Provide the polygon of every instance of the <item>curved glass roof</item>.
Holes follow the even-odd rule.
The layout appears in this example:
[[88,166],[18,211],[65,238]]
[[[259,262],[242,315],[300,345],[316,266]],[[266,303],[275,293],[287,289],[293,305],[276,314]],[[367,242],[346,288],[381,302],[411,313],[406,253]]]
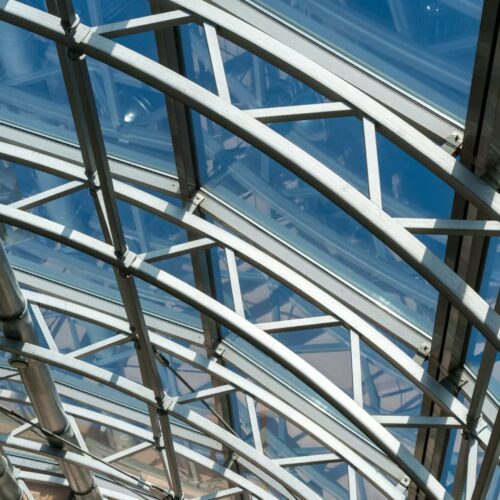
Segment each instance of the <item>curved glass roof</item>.
[[483,4],[483,0],[417,0],[404,2],[396,0],[357,0],[353,1],[333,0],[250,0],[277,14],[282,19],[293,24],[316,39],[328,45],[407,92],[461,121],[465,121]]
[[[140,498],[322,499],[435,498],[498,498],[498,373],[499,322],[497,307],[500,199],[492,175],[467,161],[467,144],[436,144],[435,135],[408,123],[366,93],[242,17],[239,1],[226,11],[204,0],[136,1],[7,0],[0,3],[0,445],[0,499],[39,498],[131,499]],[[261,2],[320,41],[326,41],[399,86],[462,119],[465,115],[481,8],[476,2],[432,2],[433,20],[421,18],[421,1],[405,9],[396,2],[316,2]],[[362,54],[349,46],[357,36],[351,29],[337,42],[345,22],[362,29],[368,19],[377,42]],[[405,38],[397,48],[418,61],[406,67],[384,50]],[[423,64],[457,77],[424,79]],[[343,21],[333,30],[330,15]]]

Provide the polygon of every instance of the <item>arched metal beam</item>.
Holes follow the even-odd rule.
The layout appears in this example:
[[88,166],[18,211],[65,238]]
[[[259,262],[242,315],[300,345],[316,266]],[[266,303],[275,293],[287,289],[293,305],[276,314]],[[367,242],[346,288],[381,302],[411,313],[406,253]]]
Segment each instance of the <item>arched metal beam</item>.
[[[331,451],[339,455],[357,470],[378,489],[392,498],[396,498],[401,493],[386,478],[354,451],[308,417],[295,409],[282,400],[248,379],[194,351],[168,339],[161,335],[149,332],[152,344],[161,350],[170,354],[175,357],[240,389],[284,417],[295,425],[300,428]],[[62,300],[39,294],[36,294],[37,304],[71,315],[77,310],[82,314],[82,308]],[[99,324],[114,331],[121,321],[101,313]],[[93,322],[93,311],[88,309],[85,317],[87,321]],[[101,423],[108,425],[101,416]],[[91,414],[85,408],[82,412]],[[78,415],[86,418],[82,413]],[[123,431],[123,423],[120,424]]]
[[195,22],[199,19],[206,20],[216,26],[220,34],[253,53],[265,59],[292,76],[300,80],[334,102],[340,98],[365,116],[370,117],[395,142],[415,157],[453,188],[478,205],[483,206],[491,214],[492,202],[495,206],[494,211],[498,217],[500,213],[500,196],[493,194],[493,190],[485,188],[485,184],[453,157],[419,131],[370,96],[287,45],[254,27],[237,17],[203,0],[195,2],[188,0],[169,0],[170,4],[175,5],[186,12],[191,13]]
[[[59,449],[48,445],[21,438],[11,437],[2,433],[0,436],[0,445],[15,449],[19,449],[33,453],[46,456],[55,460],[82,468],[89,471],[103,474],[112,479],[122,484],[148,492],[152,491],[146,482],[138,479],[136,480],[114,468],[85,455],[66,450]],[[155,496],[159,496],[157,492]]]
[[[245,260],[278,280],[328,314],[334,315],[343,321],[345,325],[357,332],[365,342],[404,374],[442,408],[456,417],[460,422],[465,423],[467,410],[463,404],[400,348],[388,339],[369,323],[329,294],[292,269],[248,243],[219,227],[185,210],[130,185],[115,180],[113,184],[116,195],[125,200],[175,224],[209,237],[222,246],[230,248]],[[21,148],[16,148],[17,160],[23,162],[29,160],[30,152]],[[46,155],[38,155],[36,164],[43,168],[50,163],[50,157]],[[36,228],[29,229],[37,232]]]
[[[55,448],[31,441],[32,440],[4,435],[0,437],[0,444],[13,448],[33,453],[73,464],[75,463],[83,468],[104,474],[109,477],[121,483],[127,484],[132,487],[144,489],[145,487],[144,483],[139,480],[135,482],[128,475],[122,474],[115,468],[98,461],[88,456],[83,456],[73,452],[68,451],[61,453]],[[213,460],[176,442],[174,446],[176,452],[183,457],[208,469],[232,483],[236,485],[260,499],[267,500],[276,500],[276,497],[272,495],[256,484],[233,471],[219,464]],[[96,422],[100,423],[99,414],[92,412]],[[119,420],[115,418],[117,427],[119,429]],[[152,434],[150,440],[154,442]],[[146,491],[151,492],[149,487]]]
[[[66,36],[58,18],[11,0],[0,0],[0,18],[83,52],[132,76],[177,99],[228,129],[265,153],[296,174],[338,205],[380,239],[415,269],[467,317],[471,322],[496,348],[500,349],[500,318],[476,292],[403,227],[335,173],[285,138],[222,99],[187,79],[159,64],[127,48],[96,34],[88,26],[78,25],[70,37]],[[497,220],[500,215],[500,196],[484,183],[453,160],[453,165],[448,165],[456,189]],[[371,99],[362,94],[352,96],[360,101],[360,107],[368,99],[372,105]],[[430,142],[422,136],[423,146],[417,141],[413,141],[423,152]],[[327,71],[327,79],[339,79]],[[401,129],[402,137],[407,133],[406,126]],[[382,106],[379,111],[383,114],[388,113]],[[315,64],[311,69],[313,73],[317,69]]]
[[431,498],[447,498],[448,494],[441,484],[424,468],[406,448],[402,447],[398,440],[341,390],[317,370],[278,341],[220,303],[191,286],[151,265],[141,261],[130,251],[127,257],[128,266],[117,259],[111,246],[93,238],[37,216],[4,206],[0,206],[0,220],[38,233],[82,251],[114,266],[118,266],[138,277],[173,295],[223,324],[278,361],[341,412],[356,425],[418,484]]
[[[277,465],[257,450],[209,420],[193,411],[184,408],[174,400],[167,397],[162,410],[167,412],[176,418],[212,437],[248,461],[274,479],[293,495],[305,500],[320,499],[317,495],[304,484],[284,469]],[[32,358],[42,362],[62,368],[107,385],[147,404],[156,406],[157,404],[153,391],[130,380],[88,363],[35,345],[11,340],[6,338],[0,338],[0,349],[17,353],[28,358]]]

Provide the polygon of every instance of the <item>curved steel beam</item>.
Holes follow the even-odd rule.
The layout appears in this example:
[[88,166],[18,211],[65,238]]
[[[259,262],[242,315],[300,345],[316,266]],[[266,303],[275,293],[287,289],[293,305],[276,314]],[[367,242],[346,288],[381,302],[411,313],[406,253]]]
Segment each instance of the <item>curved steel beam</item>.
[[[281,467],[277,465],[264,455],[229,432],[202,416],[191,410],[184,408],[173,399],[166,397],[165,406],[161,409],[187,424],[212,437],[248,461],[271,477],[294,495],[305,500],[320,500],[318,496],[303,483]],[[0,337],[0,349],[17,353],[23,356],[65,369],[109,386],[149,405],[157,405],[154,392],[150,389],[123,377],[85,362],[35,345]],[[61,453],[69,453],[65,451]]]
[[[149,332],[152,344],[161,350],[168,353],[177,358],[238,388],[285,418],[301,429],[334,453],[340,456],[357,470],[378,489],[392,498],[398,497],[401,493],[387,479],[357,453],[311,419],[247,378],[241,376],[229,369],[188,348],[167,339],[161,335]],[[81,307],[62,300],[39,294],[36,294],[37,304],[72,316],[77,308],[80,314],[83,312]],[[101,313],[99,324],[112,330],[116,330],[120,320]],[[100,423],[107,425],[112,425],[111,417],[100,417]],[[93,322],[93,311],[88,308],[86,317],[86,321]],[[120,425],[123,432],[128,432],[123,428],[124,424],[116,419],[116,423]],[[146,432],[138,428],[132,432],[140,434]],[[94,414],[84,408],[83,413]],[[79,413],[80,418],[88,418],[83,414]],[[68,412],[73,414],[72,409]]]
[[338,318],[346,325],[357,332],[366,343],[397,368],[446,411],[450,412],[465,424],[467,411],[466,407],[407,354],[357,314],[317,286],[292,269],[234,235],[194,214],[122,182],[115,181],[114,185],[117,196],[171,222],[209,237],[222,246],[230,248],[243,259],[275,278],[325,312]]
[[[208,236],[222,246],[230,248],[239,256],[284,284],[326,313],[338,317],[348,327],[356,331],[366,343],[404,374],[444,410],[449,412],[461,422],[465,424],[467,411],[463,404],[400,348],[388,339],[369,323],[330,294],[291,268],[268,255],[250,244],[219,227],[185,210],[130,185],[115,180],[113,183],[115,192],[120,198],[186,229]],[[17,148],[17,160],[22,162],[30,156],[30,152],[21,148]],[[43,169],[46,164],[50,164],[50,156],[39,156],[37,162],[44,162],[39,165]],[[38,232],[33,226],[30,230]]]
[[83,468],[84,470],[103,474],[122,484],[125,484],[131,487],[150,492],[152,491],[145,481],[137,479],[137,480],[132,479],[129,475],[125,474],[114,468],[85,455],[66,450],[59,449],[48,445],[17,437],[12,437],[8,435],[0,435],[0,444],[9,448],[20,449],[32,453],[45,456],[64,463]]
[[[90,28],[79,24],[68,38],[58,18],[12,0],[0,0],[0,18],[83,52],[132,76],[177,99],[228,129],[265,153],[297,175],[343,209],[398,254],[438,290],[469,319],[472,323],[496,348],[500,350],[500,318],[477,293],[439,259],[422,243],[397,222],[331,170],[282,136],[222,99],[187,79],[142,55],[97,34]],[[495,219],[500,218],[500,195],[453,160],[453,165],[447,165],[455,183],[454,188]],[[359,101],[360,106],[368,101],[372,105],[371,99],[361,94],[347,101]],[[423,148],[418,141],[412,141],[424,151],[430,142],[422,135]],[[327,71],[327,80],[341,80]],[[400,130],[403,137],[407,135],[405,126]],[[380,113],[387,114],[386,108],[380,107]],[[320,68],[313,64],[312,73]]]
[[206,20],[216,26],[221,34],[246,49],[267,60],[289,74],[295,77],[334,102],[340,99],[359,111],[363,115],[369,117],[383,129],[385,133],[420,161],[453,188],[491,214],[496,213],[496,217],[500,215],[500,196],[493,194],[492,188],[486,189],[483,181],[473,174],[456,159],[412,126],[374,99],[354,86],[295,50],[231,14],[202,0],[195,2],[188,0],[169,0],[170,4],[175,5],[187,12],[192,13],[195,23],[197,19]]
[[[122,474],[116,468],[109,466],[90,457],[67,451],[62,453],[52,447],[41,444],[27,439],[0,435],[0,444],[13,448],[48,457],[60,461],[75,464],[88,470],[101,473],[117,481],[136,488],[146,489],[149,494],[152,488],[147,488],[145,482],[141,480],[133,481],[128,475]],[[221,477],[236,485],[260,499],[267,500],[276,500],[276,497],[272,495],[251,481],[205,456],[179,443],[174,443],[175,451],[181,456],[210,470]],[[96,422],[100,423],[99,414],[92,412]],[[115,419],[118,430],[120,423],[119,419]],[[154,444],[153,434],[151,434],[152,447]],[[138,427],[137,430],[143,430]]]
[[432,498],[447,498],[448,494],[441,484],[433,477],[397,439],[340,389],[317,370],[292,351],[248,321],[215,300],[171,275],[137,259],[133,253],[129,252],[127,257],[128,267],[124,262],[117,259],[111,246],[93,238],[43,218],[4,206],[0,206],[0,220],[44,235],[127,271],[136,276],[173,295],[223,324],[273,358],[278,361],[341,412],[357,426],[419,485]]

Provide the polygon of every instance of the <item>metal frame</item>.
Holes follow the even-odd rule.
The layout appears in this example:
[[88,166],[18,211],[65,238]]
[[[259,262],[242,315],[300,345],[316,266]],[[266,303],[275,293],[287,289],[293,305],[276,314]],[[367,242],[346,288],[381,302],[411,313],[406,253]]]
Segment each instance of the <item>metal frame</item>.
[[[302,463],[343,460],[349,463],[349,497],[358,497],[355,470],[392,498],[402,497],[378,470],[388,473],[390,467],[375,459],[376,453],[362,447],[355,450],[347,444],[357,432],[350,429],[341,439],[342,422],[327,422],[287,405],[286,389],[268,378],[265,390],[224,367],[220,362],[243,358],[220,338],[218,324],[225,325],[281,364],[344,415],[365,434],[355,437],[383,451],[396,467],[390,475],[398,477],[405,488],[409,477],[417,489],[432,498],[447,498],[447,493],[435,477],[441,471],[436,454],[430,464],[425,462],[427,440],[417,447],[417,460],[383,426],[421,427],[445,440],[449,429],[456,426],[472,437],[467,447],[463,439],[460,464],[469,464],[462,484],[456,482],[455,496],[465,487],[466,497],[484,495],[498,457],[498,416],[490,433],[480,421],[486,406],[486,388],[500,343],[500,319],[474,289],[478,284],[460,269],[450,269],[411,234],[442,234],[479,241],[500,234],[500,197],[491,186],[491,168],[485,182],[417,130],[359,90],[304,55],[232,15],[202,1],[172,0],[167,4],[153,3],[153,15],[92,29],[80,24],[68,0],[49,1],[50,15],[10,0],[1,0],[0,18],[56,41],[81,150],[65,145],[58,146],[58,154],[48,153],[51,140],[38,137],[28,148],[22,141],[23,134],[3,126],[0,156],[69,179],[65,185],[0,208],[0,220],[58,241],[114,266],[122,302],[117,336],[66,356],[34,346],[31,338],[20,337],[27,344],[1,339],[1,348],[43,363],[54,364],[124,391],[148,404],[153,440],[159,448],[176,499],[183,494],[175,458],[182,448],[172,442],[177,428],[170,423],[171,415],[222,443],[228,466],[222,467],[200,456],[193,460],[207,466],[239,487],[215,494],[214,498],[240,493],[265,498],[267,493],[237,473],[241,465],[286,496],[316,498],[306,484],[281,468],[295,464],[293,457],[276,464],[265,458],[254,401],[269,406],[323,443],[332,453],[327,457],[312,457]],[[297,251],[203,190],[197,179],[188,111],[192,108],[220,124],[282,164],[341,207],[410,264],[440,292],[444,311],[452,305],[454,314],[463,314],[460,327],[474,325],[488,340],[468,411],[441,379],[443,371],[455,367],[435,358],[439,342],[449,343],[452,334],[434,335],[432,349],[428,335],[357,291]],[[133,76],[165,93],[179,180],[107,157],[86,64],[85,53]],[[464,203],[469,203],[467,217],[462,220],[393,219],[387,215],[382,204],[375,131],[382,132],[456,190],[456,213]],[[323,105],[241,111],[232,106],[218,42],[218,34],[263,57],[334,101]],[[355,114],[363,120],[370,192],[368,199],[317,160],[271,130],[266,123]],[[368,414],[363,408],[360,340],[366,342],[424,392],[429,413],[418,417],[387,418]],[[239,282],[236,255],[266,272],[321,309],[326,316],[304,320],[253,325],[246,320]],[[354,396],[353,400],[324,376],[268,334],[340,324],[350,329]],[[207,358],[147,331],[152,320],[142,312],[134,280],[140,278],[203,312],[203,336],[179,325],[178,337],[195,339],[206,346]],[[117,197],[189,230],[190,242],[139,256],[128,250],[116,204]],[[106,244],[25,211],[85,188],[92,192]],[[187,22],[197,22],[205,29],[218,95],[210,93],[182,76],[181,52],[176,27]],[[160,349],[197,366],[212,376],[213,388],[175,399],[165,393],[156,366],[155,349]],[[229,394],[239,389],[246,395],[254,447],[181,405],[214,396],[226,423],[231,421]],[[144,388],[81,362],[80,357],[129,340],[135,338]],[[216,301],[207,249],[217,245],[225,250],[235,312]],[[112,41],[108,38],[155,30],[160,54],[160,65]],[[185,252],[191,254],[197,283],[195,289],[150,264]],[[117,179],[130,180],[154,188],[161,179],[164,191],[181,198],[186,207],[178,208]],[[51,296],[37,298],[93,322],[97,309],[61,303]],[[369,323],[380,325],[417,352],[413,360]],[[86,465],[70,451],[67,459],[47,445],[42,451],[63,460],[65,470]],[[479,445],[487,451],[480,476],[483,486],[474,488],[474,466]],[[204,220],[200,208],[233,229],[237,225],[236,236]],[[17,442],[14,436],[6,441],[8,446],[34,450],[38,445]],[[479,157],[485,165],[491,139],[483,139]],[[96,315],[98,324],[110,323],[107,307]],[[430,374],[418,363],[431,353]],[[429,137],[436,138],[436,122],[427,129]],[[245,241],[253,234],[259,235],[252,245]],[[464,151],[465,165],[470,166],[468,152]],[[345,290],[357,300],[346,301]],[[46,328],[44,334],[52,346],[50,333]],[[167,323],[155,322],[160,331]]]

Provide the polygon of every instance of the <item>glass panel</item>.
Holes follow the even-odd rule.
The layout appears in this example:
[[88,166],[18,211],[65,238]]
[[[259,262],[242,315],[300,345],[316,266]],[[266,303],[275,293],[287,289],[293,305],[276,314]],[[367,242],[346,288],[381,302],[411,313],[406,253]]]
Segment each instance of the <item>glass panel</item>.
[[381,134],[377,133],[377,144],[383,205],[385,211],[394,217],[437,218],[450,218],[454,192],[453,189],[417,161]]
[[39,193],[53,188],[65,183],[65,179],[58,177],[11,162],[4,160],[0,160],[0,202],[3,204],[9,204]]
[[[490,239],[489,245],[480,288],[480,294],[490,305],[493,309],[497,306],[498,296],[498,292],[500,284],[500,269],[499,265],[500,255],[500,238],[496,237]],[[466,359],[467,366],[477,375],[485,345],[485,339],[476,328],[472,328]],[[500,398],[500,355],[497,353],[496,361],[489,385],[489,389],[496,398]]]
[[[361,121],[354,117],[297,121],[271,125],[272,128],[303,149],[350,183],[365,195],[369,197],[363,129]],[[267,160],[262,158],[263,163]]]
[[56,137],[75,142],[76,138],[73,122],[55,43],[47,39],[24,30],[6,22],[0,22],[0,120],[16,124]]
[[195,114],[194,118],[200,173],[203,182],[206,187],[275,234],[287,241],[346,280],[397,312],[428,332],[432,331],[438,294],[421,276],[366,230],[343,211],[293,174],[226,130],[203,117]]
[[125,343],[127,344],[116,345],[99,351],[90,355],[82,357],[82,360],[86,362],[109,371],[117,375],[122,376],[130,380],[139,384],[143,384],[136,350],[133,343]]
[[101,458],[108,456],[136,445],[143,441],[139,437],[124,433],[110,427],[88,420],[79,418],[75,418],[76,423],[89,450],[89,452]]
[[[117,334],[98,325],[53,311],[40,308],[44,320],[60,352],[65,354],[109,338]],[[42,334],[39,332],[40,328],[38,321],[34,318],[34,325],[37,331],[39,340],[43,338]]]
[[296,331],[288,333],[281,333],[273,336],[312,365],[348,394],[352,397],[353,393],[352,371],[350,341],[350,336],[348,331],[344,328],[340,327],[334,328],[322,328],[307,330]]
[[390,0],[359,0],[347,2],[342,0],[253,0],[317,39],[417,97],[464,121],[469,93],[483,1],[479,0],[414,0],[405,2]]
[[[89,69],[99,117],[108,154],[112,155],[166,172],[175,173],[175,168],[164,94],[135,79],[96,60],[89,59]],[[155,47],[151,33],[116,40],[122,44],[125,40],[128,47],[139,52],[144,51],[144,47]]]
[[348,466],[344,463],[333,463],[331,464],[318,464],[291,468],[288,470],[303,481],[324,500],[335,500],[340,498],[349,499],[348,488],[348,474],[347,476]]

